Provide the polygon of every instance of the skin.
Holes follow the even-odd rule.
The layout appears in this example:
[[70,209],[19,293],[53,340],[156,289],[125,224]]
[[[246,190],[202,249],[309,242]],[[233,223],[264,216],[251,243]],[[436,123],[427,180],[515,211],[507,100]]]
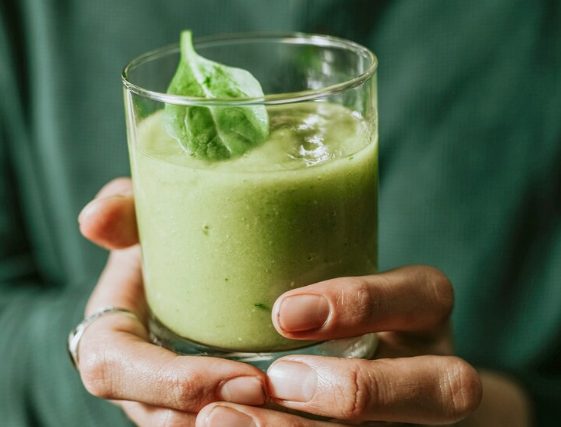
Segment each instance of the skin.
[[[136,313],[141,321],[118,314],[103,317],[92,324],[84,334],[79,349],[81,378],[87,390],[95,396],[113,401],[139,426],[190,426],[323,427],[353,424],[377,426],[385,423],[424,425],[522,427],[531,426],[528,399],[523,390],[514,380],[493,372],[478,372],[466,362],[454,356],[448,317],[453,309],[453,293],[451,283],[439,270],[424,266],[408,266],[372,276],[333,279],[290,291],[280,297],[273,308],[272,319],[277,330],[287,338],[319,340],[340,338],[377,331],[380,341],[375,360],[353,360],[304,356],[289,356],[279,360],[270,368],[267,375],[248,365],[220,359],[180,356],[149,343],[146,327],[147,308],[142,285],[138,239],[131,184],[129,179],[119,179],[107,184],[79,216],[80,229],[84,236],[111,251],[107,265],[86,307],[86,316],[104,306],[111,305],[126,308]],[[316,421],[270,409],[273,405],[321,416],[333,421]],[[316,311],[299,310],[316,297],[324,298]],[[286,372],[294,372],[295,381],[287,381]],[[287,298],[292,298],[290,305],[283,305]],[[260,406],[270,400],[267,410]]]

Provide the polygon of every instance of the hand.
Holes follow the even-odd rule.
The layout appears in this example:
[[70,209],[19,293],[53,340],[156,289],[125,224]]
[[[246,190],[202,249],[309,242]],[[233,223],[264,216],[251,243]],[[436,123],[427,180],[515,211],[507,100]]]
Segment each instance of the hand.
[[258,369],[245,364],[214,358],[178,356],[172,352],[150,343],[146,327],[148,312],[143,290],[141,271],[141,262],[131,184],[129,179],[120,179],[111,182],[101,190],[94,200],[84,208],[79,218],[81,233],[92,241],[112,250],[107,264],[87,305],[86,316],[105,306],[114,306],[130,310],[136,314],[141,321],[119,314],[108,315],[97,320],[88,327],[81,340],[79,350],[79,367],[82,380],[87,390],[95,396],[111,400],[122,408],[133,421],[141,427],[176,426],[194,426],[197,412],[206,405],[217,400],[241,403],[248,405],[259,405],[265,402],[265,375]]
[[[453,307],[453,293],[451,284],[441,272],[433,268],[421,266],[410,266],[371,276],[334,279],[290,291],[282,295],[275,303],[272,316],[275,327],[285,337],[295,339],[328,340],[354,336],[378,331],[379,343],[376,360],[342,359],[313,356],[288,356],[277,361],[268,370],[269,389],[275,403],[286,408],[330,418],[337,420],[372,421],[369,425],[385,425],[377,422],[410,423],[428,425],[453,424],[466,417],[479,406],[482,394],[479,375],[468,363],[454,356],[448,319]],[[305,427],[334,426],[330,423],[310,420],[272,410],[221,403],[213,403],[202,410],[197,419],[197,426],[294,426]],[[237,419],[238,425],[228,420]]]

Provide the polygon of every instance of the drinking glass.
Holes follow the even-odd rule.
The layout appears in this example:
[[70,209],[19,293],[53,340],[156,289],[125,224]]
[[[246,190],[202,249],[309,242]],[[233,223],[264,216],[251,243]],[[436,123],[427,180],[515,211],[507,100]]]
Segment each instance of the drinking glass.
[[[346,357],[371,357],[377,344],[375,334],[322,342],[285,339],[273,328],[272,311],[275,300],[284,292],[331,278],[372,274],[377,271],[377,150],[378,142],[376,77],[377,59],[368,49],[353,42],[335,37],[295,33],[283,34],[256,33],[215,36],[195,40],[195,48],[201,56],[220,63],[250,71],[262,85],[265,96],[256,98],[203,99],[165,93],[179,63],[180,51],[178,44],[151,51],[131,61],[122,72],[132,177],[143,262],[143,277],[150,314],[149,328],[152,341],[179,354],[215,356],[250,363],[264,370],[279,357],[294,353]],[[268,140],[239,157],[220,161],[206,161],[192,157],[170,133],[165,110],[170,105],[188,108],[197,107],[213,110],[264,106],[269,114],[270,134]]]

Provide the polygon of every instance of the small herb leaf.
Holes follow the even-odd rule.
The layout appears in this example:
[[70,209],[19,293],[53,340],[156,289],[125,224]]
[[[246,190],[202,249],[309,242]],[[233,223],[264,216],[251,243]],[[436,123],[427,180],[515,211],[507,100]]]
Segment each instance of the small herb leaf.
[[257,303],[255,304],[254,305],[254,306],[263,310],[271,312],[270,311],[272,310],[266,305],[261,303]]
[[[166,104],[165,112],[168,131],[183,147],[192,156],[207,160],[223,160],[241,155],[250,149],[264,142],[269,132],[269,120],[264,106],[223,106],[209,107]],[[194,51],[191,31],[183,31],[181,35],[181,58],[177,71],[168,88],[168,93],[178,95],[209,99],[218,98],[233,99],[243,97],[259,97],[264,95],[261,86],[252,74],[245,70],[226,66],[201,57]]]

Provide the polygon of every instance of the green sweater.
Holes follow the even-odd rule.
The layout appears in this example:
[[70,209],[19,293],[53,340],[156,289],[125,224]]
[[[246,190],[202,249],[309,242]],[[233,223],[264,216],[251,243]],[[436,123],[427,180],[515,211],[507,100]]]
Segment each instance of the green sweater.
[[120,75],[124,63],[145,51],[176,41],[181,29],[192,28],[196,37],[219,32],[293,30],[333,34],[349,38],[371,47],[379,57],[381,195],[380,206],[380,266],[385,269],[413,262],[440,267],[451,278],[458,296],[453,321],[458,354],[475,365],[513,373],[526,385],[536,403],[540,426],[555,426],[561,416],[561,89],[561,3],[557,0],[477,0],[463,1],[429,0],[293,0],[287,1],[151,0],[120,1],[108,0],[21,0],[0,3],[0,424],[6,427],[121,426],[129,423],[115,406],[88,395],[68,360],[65,347],[66,334],[77,322],[108,254],[80,237],[76,219],[80,210],[107,180],[129,174]]

